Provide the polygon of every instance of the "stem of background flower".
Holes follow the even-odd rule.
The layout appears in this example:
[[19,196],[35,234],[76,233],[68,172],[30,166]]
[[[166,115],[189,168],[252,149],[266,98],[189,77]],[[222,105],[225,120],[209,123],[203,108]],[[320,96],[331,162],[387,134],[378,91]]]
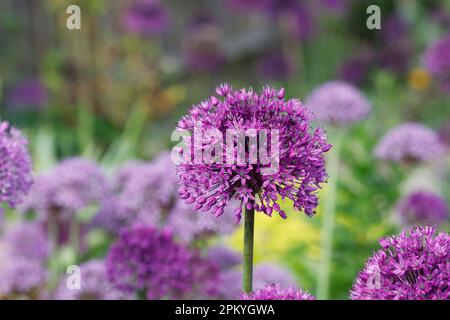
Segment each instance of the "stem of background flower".
[[47,225],[49,237],[50,245],[52,246],[51,251],[54,253],[50,257],[48,262],[50,271],[49,284],[49,288],[56,288],[57,283],[59,278],[59,270],[58,257],[57,252],[59,248],[59,227],[57,219],[52,213],[48,220],[48,225]]
[[78,255],[80,239],[80,222],[74,217],[71,222],[70,225],[70,229],[69,238],[70,244],[76,254]]
[[330,278],[334,233],[336,204],[336,200],[338,180],[339,159],[343,133],[338,128],[334,135],[333,147],[328,157],[327,169],[329,176],[328,188],[324,200],[324,208],[321,235],[321,253],[322,251],[321,263],[319,266],[319,270],[317,282],[317,298],[320,300],[325,300],[329,298]]
[[243,255],[243,292],[247,293],[252,292],[253,272],[253,259],[254,237],[254,209],[248,210],[246,207],[245,211],[244,224],[244,232]]

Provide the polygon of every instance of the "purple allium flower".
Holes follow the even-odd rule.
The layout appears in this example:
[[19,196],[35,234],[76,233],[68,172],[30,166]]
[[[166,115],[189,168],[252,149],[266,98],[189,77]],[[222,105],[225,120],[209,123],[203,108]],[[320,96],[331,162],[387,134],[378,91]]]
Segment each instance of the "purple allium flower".
[[225,56],[222,49],[222,36],[220,28],[212,16],[206,14],[202,14],[194,17],[187,27],[187,31],[183,46],[183,57],[185,65],[190,69],[196,71],[211,71],[216,70],[221,67],[225,60]]
[[80,290],[72,290],[68,289],[67,284],[68,276],[63,277],[60,282],[54,298],[57,300],[130,300],[135,298],[133,295],[128,293],[117,290],[110,282],[109,284],[106,274],[105,262],[100,260],[91,260],[80,265],[81,279]]
[[306,292],[293,288],[286,289],[282,289],[280,285],[272,284],[273,285],[268,285],[262,289],[251,293],[242,293],[239,297],[240,300],[315,300],[313,296]]
[[165,8],[159,0],[135,0],[134,2],[127,10],[124,17],[124,24],[125,28],[128,32],[142,36],[156,36],[162,34],[167,29],[169,21],[168,14]]
[[443,153],[444,148],[437,134],[432,130],[418,123],[404,123],[390,130],[379,142],[375,149],[375,154],[377,158],[399,162],[410,162],[427,161],[435,158]]
[[127,292],[144,293],[148,299],[156,299],[167,298],[176,299],[188,297],[197,294],[195,293],[210,295],[216,275],[216,270],[214,265],[199,257],[197,253],[175,243],[170,232],[160,231],[151,227],[136,227],[122,230],[118,240],[112,246],[107,256],[106,265],[108,278],[117,289]]
[[9,204],[9,206],[14,207],[20,203],[24,197],[30,190],[32,183],[31,170],[32,172],[32,163],[27,148],[28,141],[26,139],[19,130],[12,127],[6,122],[0,122],[0,205],[3,203]]
[[447,35],[431,44],[425,53],[424,58],[424,63],[425,67],[439,82],[444,89],[450,90],[450,35]]
[[280,52],[273,52],[265,55],[259,63],[259,72],[263,78],[268,79],[283,79],[287,78],[293,74],[294,70],[294,64],[292,60],[288,57]]
[[7,104],[10,106],[19,108],[34,107],[40,108],[44,106],[48,101],[48,96],[46,87],[42,83],[42,82],[36,79],[30,79],[32,80],[27,80],[18,84],[9,91],[7,95]]
[[[253,277],[253,289],[256,291],[264,288],[265,286],[273,284],[278,284],[283,287],[297,287],[297,283],[293,274],[287,269],[281,266],[271,263],[262,263],[255,266]],[[235,299],[242,291],[242,274],[241,270],[231,269],[220,272],[219,276],[218,297],[224,299]]]
[[329,11],[337,14],[341,14],[345,12],[348,8],[348,4],[346,0],[321,0],[319,1],[321,6]]
[[15,254],[13,249],[8,245],[0,242],[0,298],[12,298],[26,294],[32,295],[34,291],[44,284],[47,276],[42,264],[37,260],[28,258]]
[[422,191],[418,191],[409,195],[400,201],[397,206],[397,212],[402,223],[406,225],[414,225],[426,223],[431,224],[439,224],[445,221],[449,215],[449,208],[445,199],[438,195],[430,192]]
[[227,4],[229,5],[231,9],[235,9],[249,11],[262,11],[266,9],[268,2],[268,0],[227,0]]
[[38,176],[29,196],[21,208],[22,211],[26,211],[31,210],[37,213],[40,220],[46,221],[53,216],[57,216],[59,221],[70,221],[79,211],[99,202],[109,194],[111,188],[106,178],[99,167],[93,162],[89,160],[81,158],[70,158],[63,161],[56,167],[50,171]]
[[[230,130],[245,132],[250,129],[269,132],[268,137],[278,133],[279,143],[271,146],[271,166],[263,165],[261,159],[255,164],[220,164],[226,161],[226,155],[217,155],[223,161],[195,163],[189,160],[196,144],[201,144],[201,150],[211,147],[211,139],[208,138],[192,143],[192,139],[185,139],[191,154],[181,152],[181,156],[187,160],[177,165],[180,198],[189,203],[195,203],[195,210],[208,211],[217,216],[222,215],[226,206],[234,199],[241,202],[235,213],[236,219],[240,220],[243,205],[250,207],[255,200],[254,208],[271,216],[273,211],[278,212],[283,219],[286,215],[275,201],[280,197],[293,200],[295,210],[303,210],[308,216],[312,216],[318,203],[316,192],[327,179],[324,155],[332,146],[327,143],[324,131],[319,128],[312,131],[310,114],[296,98],[285,102],[284,89],[278,90],[268,86],[259,94],[250,89],[233,90],[229,84],[223,84],[215,90],[219,97],[214,96],[197,105],[193,106],[188,115],[182,118],[178,124],[178,129],[199,135],[195,130],[200,130],[202,136],[204,130],[218,130],[224,138]],[[234,146],[227,150],[224,139],[214,142],[222,145],[222,150],[235,155],[239,148]],[[266,140],[260,148],[269,146]],[[246,150],[246,159],[250,158],[249,150]],[[255,198],[256,194],[259,198],[259,203]],[[273,141],[273,137],[267,138]]]
[[231,269],[241,264],[242,262],[242,257],[239,253],[232,250],[226,247],[222,246],[216,246],[210,248],[207,253],[207,256],[210,261],[218,266],[219,270],[223,271]]
[[15,255],[21,256],[25,258],[36,260],[40,262],[45,262],[50,253],[50,243],[40,224],[35,223],[23,222],[17,225],[16,225],[5,234],[5,242],[10,245]]
[[367,262],[364,269],[357,277],[350,294],[351,299],[356,300],[444,300],[450,299],[450,236],[444,232],[437,233],[435,227],[416,227],[407,232],[403,231],[399,235],[386,238],[380,240],[381,248]]
[[439,133],[439,137],[442,143],[443,143],[447,146],[450,147],[450,121],[449,121],[446,123],[440,128]]
[[319,122],[330,123],[336,125],[349,125],[364,119],[371,113],[371,107],[370,103],[364,95],[355,87],[350,84],[340,81],[332,81],[321,85],[312,92],[307,101],[306,106],[313,112],[314,116]]
[[367,81],[369,72],[371,68],[370,63],[370,57],[363,55],[352,57],[346,60],[342,63],[338,72],[338,76],[344,81],[357,85],[361,85]]

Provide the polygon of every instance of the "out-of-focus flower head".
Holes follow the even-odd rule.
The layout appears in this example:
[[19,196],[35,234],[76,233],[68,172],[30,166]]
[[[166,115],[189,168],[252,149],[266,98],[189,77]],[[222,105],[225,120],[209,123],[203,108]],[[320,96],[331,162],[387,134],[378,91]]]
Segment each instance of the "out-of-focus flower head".
[[439,224],[447,220],[449,215],[449,208],[445,199],[438,195],[431,192],[421,191],[416,191],[401,200],[397,206],[397,212],[402,223],[408,226],[427,223],[432,225]]
[[285,79],[292,75],[294,71],[294,62],[286,55],[280,52],[272,52],[265,55],[259,63],[259,72],[262,77],[266,79],[274,79],[276,80]]
[[[6,122],[0,122],[0,205],[5,203],[12,207],[21,203],[24,197],[30,190],[32,183],[31,170],[32,172],[32,163],[27,148],[28,141],[19,130],[12,127]],[[0,206],[0,211],[2,210]]]
[[450,121],[448,121],[440,128],[439,133],[439,137],[442,142],[448,147],[450,147]]
[[[188,115],[182,118],[178,123],[177,129],[184,133],[189,132],[191,136],[184,135],[184,141],[188,150],[179,150],[182,160],[177,166],[180,198],[191,204],[195,204],[195,209],[219,216],[224,213],[225,207],[234,199],[241,203],[235,211],[236,220],[240,220],[243,206],[255,209],[271,216],[273,212],[278,212],[282,218],[287,217],[276,202],[279,198],[292,200],[295,210],[302,211],[309,216],[313,215],[318,204],[317,191],[327,178],[324,155],[332,147],[326,141],[326,133],[319,128],[312,130],[310,112],[296,99],[284,100],[284,89],[277,90],[267,85],[259,94],[250,89],[233,90],[230,85],[224,84],[216,89],[218,97],[214,96],[191,108]],[[266,141],[261,143],[259,148],[270,147],[271,153],[268,157],[271,164],[264,165],[261,158],[253,164],[248,161],[239,162],[234,156],[233,164],[223,164],[232,160],[224,154],[237,155],[240,148],[246,159],[250,159],[256,152],[254,145],[244,149],[242,144],[227,146],[223,139],[232,130],[243,133],[253,130],[255,138],[265,132]],[[196,147],[201,151],[220,144],[223,154],[215,155],[220,161],[191,161]],[[208,136],[212,131],[219,134],[222,140],[212,137],[203,137],[204,131]]]
[[313,113],[315,118],[320,122],[343,126],[352,124],[368,117],[371,112],[371,107],[370,103],[364,95],[355,87],[350,84],[340,81],[332,81],[321,85],[312,92],[307,100],[306,105]]
[[[262,289],[267,285],[278,284],[283,287],[290,287],[297,288],[297,283],[293,274],[287,269],[279,265],[271,263],[262,263],[255,266],[253,277],[253,287],[255,291]],[[224,299],[235,299],[242,291],[242,271],[234,269],[229,269],[220,273],[220,279],[218,287],[218,297]]]
[[424,58],[424,63],[425,67],[436,79],[444,90],[450,90],[450,35],[446,35],[432,43],[428,48],[425,53]]
[[41,262],[45,262],[49,256],[51,250],[49,241],[40,224],[28,222],[23,222],[13,226],[8,230],[4,236],[4,240],[11,248],[14,254],[29,259],[33,259]]
[[342,14],[348,10],[348,5],[347,0],[319,0],[319,5],[323,8],[332,13],[338,14]]
[[111,188],[109,183],[99,167],[92,161],[82,158],[70,158],[63,161],[50,171],[42,174],[38,176],[29,196],[20,208],[22,212],[31,211],[36,212],[40,220],[47,221],[51,216],[56,216],[59,221],[68,221],[81,210],[91,205],[99,203],[103,199],[109,194]]
[[183,57],[185,65],[191,70],[196,71],[211,71],[216,70],[221,67],[225,60],[225,56],[223,52],[222,43],[222,35],[220,27],[212,16],[206,13],[199,13],[192,18],[187,27],[188,32],[186,34],[183,44]]
[[58,300],[130,300],[135,298],[135,295],[117,290],[108,280],[106,274],[105,262],[100,260],[91,260],[80,265],[81,281],[79,290],[69,289],[67,285],[69,276],[62,277],[56,292],[54,298]]
[[264,11],[267,6],[268,0],[227,0],[227,4],[230,8],[234,10],[234,9],[246,11]]
[[295,288],[283,289],[280,285],[272,284],[273,285],[268,285],[262,289],[251,293],[242,293],[239,297],[240,300],[315,300],[313,296],[308,293]]
[[148,299],[159,299],[163,298],[178,299],[195,296],[195,294],[208,295],[214,291],[213,286],[216,280],[217,271],[214,265],[207,260],[200,258],[198,254],[174,242],[172,235],[168,232],[158,230],[152,227],[137,226],[129,229],[122,230],[118,239],[111,247],[106,260],[107,277],[116,288],[125,292],[145,294]]
[[241,264],[242,262],[242,257],[239,253],[228,248],[224,246],[214,246],[209,249],[207,253],[207,257],[212,263],[216,264],[221,271],[229,270]]
[[15,254],[14,250],[8,244],[0,243],[0,298],[12,299],[28,297],[29,298],[38,295],[39,288],[43,285],[47,277],[46,272],[41,262],[35,259],[31,259],[20,255]]
[[375,154],[377,158],[399,162],[413,163],[423,161],[429,161],[439,156],[443,153],[444,149],[443,145],[440,141],[438,135],[432,130],[418,123],[404,123],[390,130],[379,142],[375,149]]
[[367,262],[364,268],[357,277],[350,294],[351,299],[356,300],[448,300],[450,296],[450,289],[449,285],[450,277],[450,236],[444,232],[437,233],[435,227],[416,227],[407,232],[403,232],[396,236],[380,239],[381,248]]
[[126,10],[123,22],[125,28],[128,32],[142,36],[156,36],[162,34],[167,29],[169,22],[168,13],[162,2],[159,0],[134,0],[134,3]]
[[40,80],[36,79],[30,79],[17,84],[7,93],[7,105],[13,108],[41,108],[47,104],[48,100],[48,94],[47,89]]
[[366,54],[359,54],[359,55],[346,59],[340,66],[338,73],[339,78],[346,82],[353,83],[351,84],[359,85],[363,84],[367,81],[369,72],[371,68],[372,61],[370,56]]

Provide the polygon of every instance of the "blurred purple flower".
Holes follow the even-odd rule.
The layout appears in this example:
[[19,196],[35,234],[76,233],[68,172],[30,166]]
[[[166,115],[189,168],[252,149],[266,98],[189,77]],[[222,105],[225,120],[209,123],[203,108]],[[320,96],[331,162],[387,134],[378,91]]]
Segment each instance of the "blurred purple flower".
[[225,60],[225,56],[222,49],[222,36],[220,28],[212,16],[205,14],[199,14],[191,20],[187,27],[187,32],[183,44],[183,58],[186,66],[193,71],[209,71],[216,70],[221,67]]
[[170,233],[149,227],[134,227],[122,231],[117,241],[112,245],[106,260],[106,266],[108,278],[116,288],[125,292],[145,294],[147,299],[159,299],[163,298],[178,299],[195,296],[210,295],[215,284],[217,271],[211,263],[199,257],[197,253],[175,243]]
[[409,195],[400,201],[397,206],[397,212],[402,223],[409,226],[414,225],[427,223],[430,224],[439,224],[447,220],[449,215],[449,208],[445,199],[440,196],[430,192],[422,191],[418,191]]
[[38,223],[23,222],[14,226],[6,232],[4,238],[6,243],[10,245],[15,255],[23,257],[28,259],[32,259],[42,263],[46,261],[50,253],[50,244],[46,235]]
[[380,242],[382,249],[378,250],[367,262],[364,268],[357,277],[350,294],[351,299],[356,300],[448,300],[450,296],[450,236],[444,232],[436,233],[436,229],[432,227],[416,227],[407,232],[403,231],[399,235],[381,239]]
[[285,55],[280,52],[273,52],[264,56],[259,63],[259,73],[263,78],[268,79],[274,79],[276,80],[285,79],[292,75],[294,71],[294,62]]
[[443,153],[444,149],[443,145],[440,141],[438,135],[432,130],[418,123],[404,123],[390,130],[379,142],[375,149],[375,155],[377,158],[399,162],[412,162],[427,161],[435,158],[439,156]]
[[310,95],[305,105],[313,112],[315,118],[320,122],[343,126],[352,124],[367,118],[371,112],[371,105],[367,98],[355,87],[350,84],[340,81],[332,81],[321,85],[314,90]]
[[159,0],[135,0],[134,2],[127,10],[124,17],[124,24],[125,28],[128,32],[142,36],[156,36],[161,34],[168,28],[169,20],[167,10]]
[[424,57],[424,64],[427,70],[437,79],[444,90],[450,90],[450,35],[447,35],[436,41],[431,44],[426,51]]
[[371,68],[370,61],[367,57],[363,56],[355,56],[357,57],[352,57],[346,60],[342,63],[338,72],[338,76],[344,81],[357,85],[360,85],[366,82],[368,78],[368,74]]
[[27,80],[18,84],[10,90],[7,94],[7,105],[12,107],[21,108],[29,108],[33,107],[40,108],[44,106],[48,103],[48,94],[47,89],[40,80],[36,79],[30,79],[32,80]]
[[239,253],[228,248],[224,246],[215,246],[208,249],[207,256],[208,259],[217,266],[220,271],[224,271],[229,270],[241,264],[242,262],[242,257]]
[[448,121],[440,128],[439,133],[439,137],[441,141],[442,142],[449,147],[450,147],[450,121]]
[[100,260],[91,260],[80,265],[81,279],[80,290],[72,290],[67,287],[68,276],[63,277],[61,280],[54,296],[55,300],[131,300],[136,297],[132,294],[120,291],[113,287],[112,283],[109,283],[106,274],[105,262]]
[[319,1],[321,6],[329,11],[334,13],[341,14],[348,10],[348,5],[349,5],[347,0],[321,0]]
[[[260,163],[228,166],[218,163],[194,163],[189,160],[195,144],[200,144],[202,149],[211,147],[211,139],[203,139],[194,144],[191,137],[185,137],[185,142],[190,150],[180,156],[188,161],[183,161],[177,166],[180,198],[191,204],[195,204],[195,209],[204,212],[208,211],[217,216],[222,215],[226,206],[234,199],[240,203],[235,212],[236,219],[240,221],[243,204],[271,216],[274,211],[279,213],[285,219],[285,214],[276,202],[279,197],[292,199],[295,210],[302,210],[307,216],[313,216],[318,203],[317,191],[327,178],[325,166],[324,154],[332,147],[326,141],[326,134],[320,129],[311,130],[310,114],[296,98],[285,102],[283,89],[279,90],[266,86],[259,95],[251,89],[244,89],[233,91],[231,85],[223,84],[215,90],[219,97],[211,97],[198,105],[194,105],[187,115],[179,121],[177,129],[193,133],[197,125],[197,130],[219,130],[223,137],[229,129],[245,131],[251,129],[277,130],[279,134],[279,145],[270,148],[282,146],[279,151],[279,159],[273,159],[275,153],[269,156],[274,161],[279,161],[279,166],[266,175],[260,171],[268,168]],[[222,150],[228,149],[222,140]],[[255,198],[256,193],[259,197],[259,203]],[[250,157],[247,150],[246,159]],[[237,152],[236,145],[233,152]]]
[[239,296],[239,300],[315,300],[313,296],[308,293],[294,288],[284,289],[279,285],[275,284],[265,286],[263,289],[255,291],[251,293],[243,293]]
[[[27,148],[28,141],[19,130],[12,127],[6,122],[0,122],[0,204],[5,203],[12,207],[14,207],[22,202],[24,196],[28,194],[32,184],[32,179],[31,175],[32,167],[32,163]],[[0,211],[2,210],[0,206]]]

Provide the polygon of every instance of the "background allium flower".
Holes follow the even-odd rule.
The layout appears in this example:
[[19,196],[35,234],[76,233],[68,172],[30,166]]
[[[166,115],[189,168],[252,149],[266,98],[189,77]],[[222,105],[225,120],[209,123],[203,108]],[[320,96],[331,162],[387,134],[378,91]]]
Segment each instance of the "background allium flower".
[[363,84],[367,81],[368,75],[371,67],[370,64],[370,58],[363,55],[359,56],[351,57],[343,62],[340,67],[338,71],[338,76],[344,81],[357,85]]
[[439,133],[439,137],[442,142],[448,147],[450,147],[450,121],[449,121],[446,123],[440,128]]
[[107,257],[106,266],[108,278],[114,285],[118,289],[126,292],[145,293],[148,299],[172,298],[176,299],[194,296],[196,292],[202,294],[209,294],[216,276],[216,268],[206,260],[202,259],[194,252],[174,242],[170,233],[149,227],[138,227],[122,230],[118,240],[111,247]]
[[229,5],[231,9],[237,9],[249,11],[251,10],[260,11],[264,10],[267,6],[268,0],[227,0],[227,5]]
[[216,70],[224,63],[225,59],[222,46],[222,35],[220,27],[216,22],[212,16],[206,14],[202,14],[194,17],[187,27],[188,32],[186,34],[183,44],[183,58],[186,65],[189,69],[196,71],[207,71]]
[[251,293],[242,293],[239,298],[241,300],[314,300],[314,297],[309,294],[309,293],[293,288],[286,289],[282,289],[280,285],[272,284],[274,285],[268,285],[262,289]]
[[438,195],[430,192],[422,191],[418,191],[409,195],[400,201],[397,206],[397,212],[402,223],[408,225],[414,225],[427,223],[430,224],[439,224],[445,221],[449,215],[449,208],[445,199]]
[[4,237],[5,242],[10,245],[15,255],[30,259],[34,259],[40,262],[44,262],[49,257],[50,251],[50,244],[46,235],[39,224],[27,222],[24,222],[14,226],[9,230],[6,233]]
[[287,55],[283,55],[281,52],[272,52],[265,55],[259,63],[259,72],[262,77],[266,79],[285,79],[293,74],[295,70],[294,66],[294,62]]
[[67,288],[67,276],[63,277],[60,282],[54,298],[58,300],[128,300],[136,298],[131,294],[120,291],[114,288],[112,284],[108,282],[106,274],[105,262],[100,260],[91,260],[80,265],[81,275],[81,286],[80,290],[71,290]]
[[437,233],[435,227],[416,227],[407,232],[403,232],[396,236],[380,239],[381,248],[367,262],[364,269],[357,277],[350,294],[352,300],[375,299],[386,300],[443,300],[450,299],[450,288],[449,284],[450,278],[450,236],[444,232]]
[[135,0],[134,2],[127,10],[124,17],[124,25],[127,31],[142,36],[154,36],[162,34],[168,28],[168,14],[165,7],[163,5],[159,0]]
[[443,146],[439,139],[438,135],[432,130],[418,123],[404,123],[390,130],[379,142],[375,150],[375,154],[377,158],[399,162],[407,162],[428,161],[442,154],[444,150]]
[[311,94],[306,102],[306,106],[313,112],[314,116],[319,122],[335,124],[336,125],[349,125],[362,120],[369,116],[371,109],[371,105],[365,96],[355,87],[350,84],[340,81],[330,81],[316,88]]
[[222,246],[216,246],[210,248],[207,253],[208,259],[217,266],[218,266],[219,270],[223,271],[231,269],[241,264],[242,262],[242,257],[239,253],[232,250],[226,247]]
[[447,35],[431,44],[425,53],[424,58],[424,63],[425,67],[440,83],[444,89],[450,89],[450,35]]
[[[267,285],[277,284],[283,287],[290,287],[297,288],[297,283],[293,274],[287,269],[281,266],[271,263],[262,263],[255,266],[253,277],[253,290],[255,291],[263,289]],[[242,274],[241,270],[233,269],[222,271],[219,276],[218,297],[224,299],[235,299],[242,293]]]
[[12,298],[26,294],[31,294],[42,285],[46,279],[46,272],[41,263],[37,260],[28,258],[15,254],[13,250],[9,245],[0,242],[0,297]]
[[[284,88],[278,91],[268,86],[259,94],[250,89],[244,89],[233,91],[230,85],[225,84],[215,89],[219,97],[212,97],[198,105],[193,106],[188,115],[182,118],[178,124],[178,129],[193,132],[196,124],[200,123],[202,128],[197,130],[218,129],[225,138],[227,130],[232,129],[243,131],[250,129],[270,131],[267,139],[269,143],[274,130],[279,130],[279,146],[271,146],[270,151],[279,148],[279,168],[272,167],[276,173],[264,175],[261,171],[268,167],[259,162],[257,164],[231,165],[183,162],[177,166],[180,198],[185,199],[187,203],[194,203],[197,210],[210,212],[217,216],[222,215],[226,206],[234,199],[241,202],[235,213],[237,220],[241,217],[242,205],[250,206],[255,199],[254,195],[258,193],[259,199],[254,207],[270,216],[275,211],[283,217],[287,217],[276,202],[280,195],[282,199],[288,198],[293,200],[295,210],[302,210],[309,216],[313,215],[318,202],[316,193],[326,178],[324,155],[331,147],[326,141],[326,135],[321,129],[311,130],[310,121],[310,113],[304,108],[298,99],[284,100]],[[202,150],[211,146],[211,139],[206,138],[196,144],[202,144]],[[272,161],[277,161],[273,151],[269,156]],[[224,140],[216,142],[223,144],[222,150],[227,150]],[[191,154],[182,154],[183,159],[190,159]],[[186,141],[189,145],[193,151],[194,145],[191,141]],[[237,145],[232,152],[237,153]],[[225,162],[225,154],[221,159]]]
[[25,138],[20,131],[12,127],[6,122],[0,122],[0,205],[6,203],[13,207],[19,204],[30,189],[32,184],[32,179],[31,175],[32,165],[30,157],[27,148],[28,141]]
[[33,79],[22,82],[18,84],[9,91],[7,95],[7,102],[8,106],[22,108],[35,107],[39,108],[44,106],[48,100],[48,96],[46,87],[37,79]]
[[106,197],[110,192],[111,188],[106,178],[97,164],[89,160],[81,158],[71,158],[63,161],[51,171],[38,176],[29,195],[21,208],[22,211],[26,211],[31,210],[37,213],[40,220],[46,221],[52,216],[57,216],[59,221],[68,221],[79,211],[91,205],[96,204]]

